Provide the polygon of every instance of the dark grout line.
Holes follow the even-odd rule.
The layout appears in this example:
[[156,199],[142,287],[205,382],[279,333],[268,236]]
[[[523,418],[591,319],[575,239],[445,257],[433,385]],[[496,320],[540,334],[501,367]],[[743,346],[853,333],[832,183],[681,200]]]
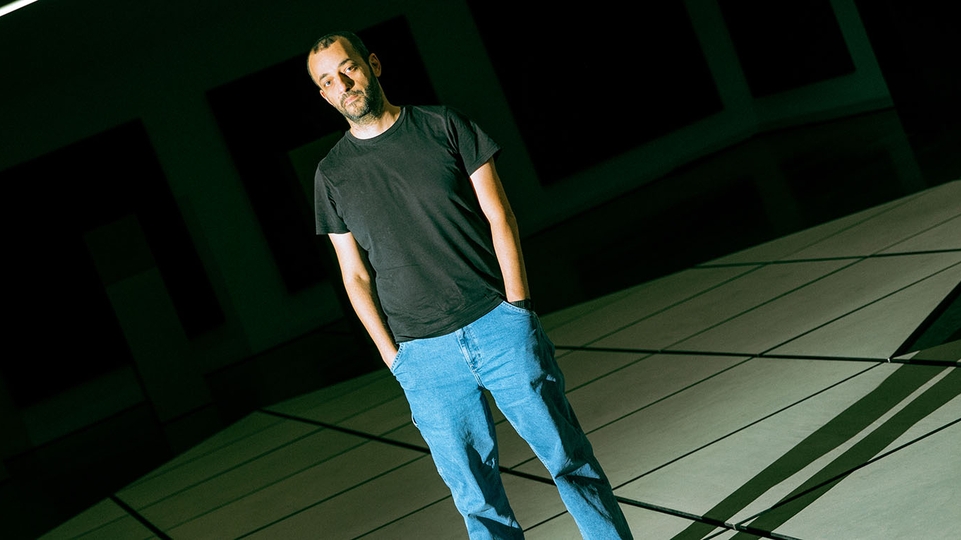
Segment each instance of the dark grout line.
[[641,478],[681,460],[719,442],[742,432],[802,403],[821,395],[849,381],[859,377],[876,368],[878,366],[871,366],[848,376],[813,393],[799,399],[729,432],[685,453],[680,455],[620,484],[617,488],[622,487]]
[[[280,446],[264,451],[257,455],[243,461],[177,490],[151,502],[143,506],[144,509],[154,506],[207,482],[241,468],[281,449],[297,443],[318,434],[319,430],[315,430],[296,437],[287,441]],[[165,471],[162,475],[170,471]]]
[[571,346],[557,345],[556,349],[586,352],[607,352],[631,354],[642,354],[653,355],[657,354],[670,355],[727,357],[760,358],[785,359],[819,360],[850,361],[882,363],[895,361],[893,360],[862,357],[825,356],[807,355],[789,355],[716,351],[681,350],[677,349],[645,349],[585,346]]
[[693,268],[703,269],[763,265],[785,265],[798,263],[823,262],[850,260],[862,260],[866,259],[899,257],[946,253],[956,253],[961,252],[961,249],[950,249],[936,249],[919,251],[888,253],[878,253],[872,254],[829,257],[796,259],[782,259],[766,261],[751,261],[736,263],[701,263],[693,266]]
[[[173,471],[201,459],[230,446],[240,441],[257,435],[276,426],[276,424],[270,424],[256,429],[233,441],[228,441],[223,443],[195,456],[188,458],[184,458],[185,452],[175,457],[125,486],[125,490],[138,486],[148,481]],[[181,459],[176,464],[172,463],[177,459]],[[192,450],[198,447],[195,446]]]
[[[821,324],[772,347],[761,353],[762,356],[795,340],[819,330],[872,305],[876,304],[907,290],[954,268],[961,265],[961,263],[955,263],[895,290]],[[925,320],[922,324],[923,329],[927,329],[950,304],[952,299],[957,297],[958,293],[961,289],[961,285],[957,285],[948,296],[948,301],[940,304]],[[899,347],[891,357],[901,356],[910,351],[902,351],[906,344],[911,343],[917,338],[913,337]]]
[[259,412],[294,421],[310,424],[366,439],[425,453],[430,454],[429,448],[386,438],[368,433],[336,425],[307,418],[296,416],[267,409],[258,409]]
[[[644,320],[652,318],[673,308],[683,304],[739,279],[751,273],[764,268],[765,264],[750,264],[737,266],[752,266],[756,267],[715,284],[682,299],[676,301],[653,312],[631,321],[591,340],[591,342],[595,342],[610,336],[618,332],[636,324]],[[560,325],[551,330],[554,331],[567,325],[576,323],[579,318],[575,318]],[[618,303],[624,299],[618,299]]]
[[891,358],[887,359],[864,357],[806,355],[755,353],[747,353],[716,351],[707,351],[668,349],[647,349],[556,345],[556,349],[583,352],[604,352],[653,355],[659,354],[668,355],[699,356],[732,357],[797,360],[885,363],[924,365],[947,367],[957,367],[957,362],[946,360],[922,360]]
[[[283,418],[294,421],[306,423],[345,433],[362,438],[390,445],[430,454],[429,448],[386,438],[356,430],[328,423],[278,412],[262,409],[261,412],[274,415]],[[543,483],[553,485],[554,481],[532,474],[513,470],[504,466],[500,466],[500,472],[518,477]]]
[[424,456],[418,456],[397,466],[384,471],[366,480],[361,483],[329,495],[304,507],[290,512],[283,517],[276,519],[269,523],[261,525],[237,536],[235,540],[246,538],[252,535],[267,529],[296,515],[300,514],[356,488],[360,485],[366,483],[379,479],[418,460],[424,459]]
[[172,540],[172,538],[165,533],[159,528],[126,503],[115,494],[112,494],[109,498],[131,516],[156,535],[160,540]]
[[[733,524],[703,516],[698,515],[671,508],[617,496],[618,502],[627,505],[681,518],[730,531],[745,532],[763,538],[775,540],[801,540],[796,538],[776,534],[768,531],[758,530],[739,524]],[[709,539],[718,535],[712,535],[708,537]],[[716,534],[722,534],[722,532]]]
[[[864,258],[841,258],[835,260],[852,261],[848,264],[843,265],[813,279],[776,295],[741,311],[681,339],[669,345],[669,347],[701,334],[754,310],[788,296],[804,288],[841,272],[861,262]],[[681,305],[732,282],[736,281],[751,273],[767,267],[768,263],[746,265],[756,267],[706,289],[694,295],[663,308],[612,331],[593,339],[588,343],[594,343],[647,319],[652,318],[671,309],[676,306]],[[755,356],[739,354],[735,356]],[[701,269],[709,269],[708,266]],[[665,350],[660,348],[659,352]]]

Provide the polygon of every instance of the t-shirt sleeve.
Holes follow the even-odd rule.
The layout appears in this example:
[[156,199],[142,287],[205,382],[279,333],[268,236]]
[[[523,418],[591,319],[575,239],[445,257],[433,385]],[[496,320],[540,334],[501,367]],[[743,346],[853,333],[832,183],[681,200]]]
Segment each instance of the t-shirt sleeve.
[[485,163],[499,154],[501,147],[484,131],[473,121],[455,109],[448,109],[449,113],[448,120],[448,127],[452,139],[460,155],[468,174],[472,174]]
[[317,235],[334,233],[337,234],[349,232],[349,230],[337,211],[335,202],[331,196],[329,186],[319,166],[315,172],[314,187],[315,225]]

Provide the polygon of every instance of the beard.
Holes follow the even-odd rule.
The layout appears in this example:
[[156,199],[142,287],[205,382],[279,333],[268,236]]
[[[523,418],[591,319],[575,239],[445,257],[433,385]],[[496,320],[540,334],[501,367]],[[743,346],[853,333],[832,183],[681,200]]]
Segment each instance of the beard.
[[[379,81],[375,78],[370,86],[365,89],[346,93],[341,97],[341,101],[338,108],[342,115],[350,121],[356,124],[364,124],[375,120],[380,117],[385,108],[383,94],[380,90]],[[358,96],[350,105],[345,105],[343,101],[352,96]]]

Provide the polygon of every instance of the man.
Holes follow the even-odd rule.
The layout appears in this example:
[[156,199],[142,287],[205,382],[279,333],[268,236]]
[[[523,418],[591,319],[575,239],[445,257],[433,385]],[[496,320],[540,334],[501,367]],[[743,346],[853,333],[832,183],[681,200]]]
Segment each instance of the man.
[[524,538],[501,484],[495,429],[483,389],[488,389],[501,411],[549,470],[564,502],[585,538],[631,538],[631,533],[604,474],[565,397],[563,379],[554,358],[554,348],[532,309],[517,224],[493,162],[501,148],[467,117],[443,106],[397,106],[388,101],[378,80],[383,66],[354,33],[337,31],[320,38],[308,54],[308,70],[322,97],[346,118],[350,129],[319,164],[315,176],[316,233],[328,235],[335,249],[349,299],[383,359],[404,390],[415,423],[429,447],[437,470],[447,486],[472,538]]

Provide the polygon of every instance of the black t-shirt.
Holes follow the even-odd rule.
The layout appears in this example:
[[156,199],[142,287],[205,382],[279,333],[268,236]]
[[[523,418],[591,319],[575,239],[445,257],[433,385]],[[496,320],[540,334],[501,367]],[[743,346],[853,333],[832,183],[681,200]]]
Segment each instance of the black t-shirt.
[[315,213],[317,234],[350,232],[368,255],[375,273],[377,291],[391,330],[397,342],[442,335],[463,327],[495,307],[503,298],[503,281],[493,247],[490,227],[480,208],[469,175],[500,152],[500,147],[469,119],[451,108],[440,106],[404,106],[398,119],[387,131],[371,139],[356,139],[348,131],[319,164],[315,176]]

